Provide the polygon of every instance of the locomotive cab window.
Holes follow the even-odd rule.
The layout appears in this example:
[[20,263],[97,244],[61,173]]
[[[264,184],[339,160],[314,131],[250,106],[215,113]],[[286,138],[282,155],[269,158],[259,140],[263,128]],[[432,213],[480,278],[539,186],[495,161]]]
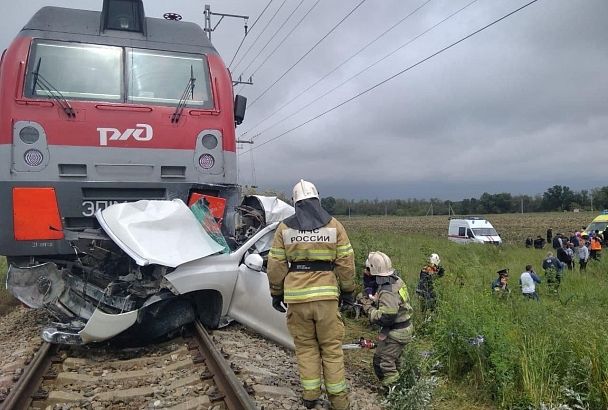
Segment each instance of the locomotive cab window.
[[181,102],[186,105],[202,108],[213,108],[213,103],[210,91],[207,59],[202,55],[195,55],[161,51],[157,51],[137,49],[127,49],[128,97],[128,102],[147,103],[166,105],[177,105]]
[[33,42],[28,63],[24,94],[28,97],[39,98],[56,98],[61,96],[68,99],[123,101],[122,86],[122,48],[118,47],[38,40]]
[[[141,103],[171,106],[181,105],[206,109],[214,108],[210,86],[208,64],[205,56],[201,55],[97,45],[44,40],[37,40],[33,42],[28,63],[24,94],[28,98],[53,98],[118,102]],[[125,64],[127,82],[123,81],[123,68]]]

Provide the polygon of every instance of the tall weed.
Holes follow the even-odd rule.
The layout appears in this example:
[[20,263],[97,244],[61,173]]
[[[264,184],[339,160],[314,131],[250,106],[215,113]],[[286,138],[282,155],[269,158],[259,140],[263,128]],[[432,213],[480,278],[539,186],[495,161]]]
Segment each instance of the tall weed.
[[[410,288],[415,288],[420,270],[431,251],[439,254],[446,269],[446,276],[435,280],[438,302],[436,311],[422,316],[414,292],[410,291],[416,311],[414,321],[418,338],[431,347],[435,359],[441,361],[443,374],[453,380],[464,381],[472,388],[504,409],[573,408],[608,409],[608,324],[604,319],[608,306],[608,254],[600,261],[591,261],[586,272],[566,271],[557,293],[547,289],[541,266],[546,250],[527,249],[522,246],[508,245],[499,247],[479,245],[463,245],[418,235],[405,236],[386,232],[381,235],[370,231],[359,231],[351,228],[349,234],[357,255],[357,262],[362,264],[365,258],[358,255],[378,249],[388,254]],[[541,302],[523,299],[518,283],[519,277],[527,264],[532,264],[544,282],[537,287]],[[509,268],[511,295],[499,298],[490,291],[490,283],[496,276],[496,270]],[[415,391],[411,383],[401,380],[402,397],[412,397]]]

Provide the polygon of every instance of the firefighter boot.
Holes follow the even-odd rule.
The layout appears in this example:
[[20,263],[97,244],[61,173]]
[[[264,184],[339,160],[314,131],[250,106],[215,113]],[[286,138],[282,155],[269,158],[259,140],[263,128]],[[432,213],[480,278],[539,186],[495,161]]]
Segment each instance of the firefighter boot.
[[309,400],[303,399],[303,405],[308,409],[322,409],[324,408],[324,404],[322,400],[320,399],[313,400]]
[[350,408],[348,397],[345,391],[343,393],[335,395],[329,395],[328,394],[331,405],[331,409],[334,410],[349,410]]

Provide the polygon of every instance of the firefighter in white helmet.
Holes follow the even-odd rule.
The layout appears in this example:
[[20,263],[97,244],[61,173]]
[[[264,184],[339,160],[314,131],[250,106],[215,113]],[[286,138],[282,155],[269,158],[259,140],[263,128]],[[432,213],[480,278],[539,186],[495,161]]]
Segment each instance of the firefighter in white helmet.
[[379,341],[373,359],[373,365],[374,371],[384,387],[388,389],[392,385],[399,380],[398,361],[405,344],[411,339],[414,329],[411,321],[412,309],[407,287],[392,267],[391,259],[385,254],[381,252],[371,252],[368,257],[371,273],[376,279],[378,287],[375,299],[376,307],[368,297],[363,303],[363,310],[368,316],[371,323],[380,325],[381,329],[378,337]]
[[433,311],[436,305],[436,295],[433,282],[436,277],[441,277],[445,274],[445,270],[441,265],[439,254],[433,253],[428,257],[428,263],[421,269],[418,283],[416,291],[419,297],[421,309],[424,312],[428,310]]
[[287,304],[287,325],[294,340],[303,394],[304,405],[310,409],[321,403],[321,376],[323,373],[325,388],[333,409],[349,409],[342,346],[344,335],[344,325],[339,312],[338,303],[340,297],[345,301],[353,303],[354,279],[354,254],[346,232],[341,223],[331,216],[321,206],[317,189],[312,183],[301,180],[293,188],[293,198],[295,214],[281,222],[277,228],[268,261],[268,275],[274,308],[284,312],[283,303]]

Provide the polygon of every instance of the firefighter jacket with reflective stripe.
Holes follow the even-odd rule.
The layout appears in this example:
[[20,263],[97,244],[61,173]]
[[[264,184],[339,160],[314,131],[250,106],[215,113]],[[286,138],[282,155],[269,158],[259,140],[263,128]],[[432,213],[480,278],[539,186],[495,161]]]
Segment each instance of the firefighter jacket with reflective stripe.
[[[290,228],[283,223],[279,224],[275,233],[273,244],[269,252],[268,265],[268,277],[272,296],[283,294],[285,303],[300,303],[321,300],[338,300],[340,292],[353,292],[355,287],[354,278],[354,255],[353,250],[345,230],[340,222],[333,218],[325,226],[312,230],[301,230]],[[324,262],[333,263],[333,271],[290,271],[289,266],[295,262]]]
[[378,309],[372,306],[367,313],[372,324],[378,324],[383,327],[380,332],[397,341],[403,343],[407,342],[413,333],[413,327],[410,321],[413,309],[412,309],[408,292],[405,284],[397,275],[393,275],[386,278],[386,282],[379,286],[377,296]]

